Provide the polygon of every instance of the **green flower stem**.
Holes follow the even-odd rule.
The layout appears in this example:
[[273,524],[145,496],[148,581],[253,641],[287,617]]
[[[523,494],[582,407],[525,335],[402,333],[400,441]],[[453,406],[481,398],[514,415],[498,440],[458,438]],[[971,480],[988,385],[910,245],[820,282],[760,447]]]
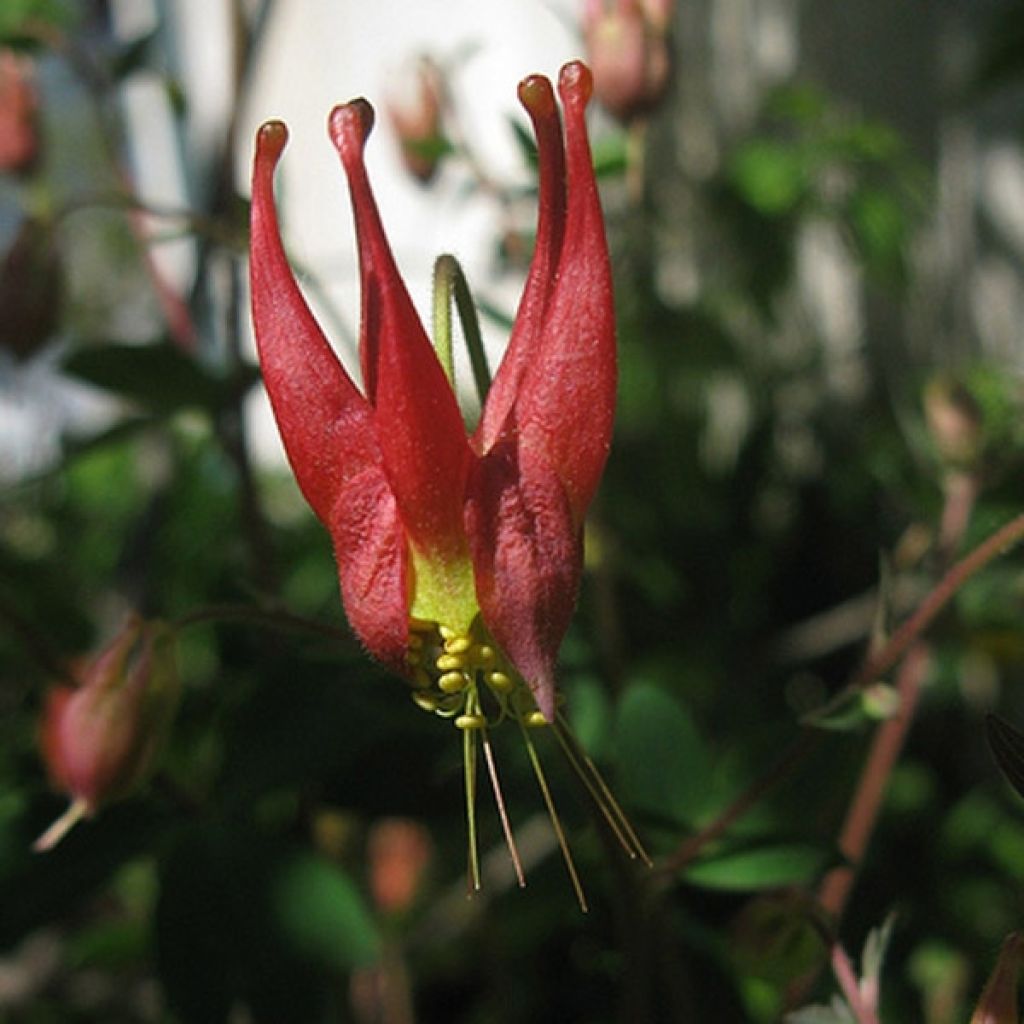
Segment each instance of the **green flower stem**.
[[454,389],[454,362],[452,340],[452,300],[458,314],[470,361],[475,384],[481,405],[485,402],[491,383],[491,375],[483,345],[479,322],[467,281],[460,265],[454,256],[446,253],[439,256],[435,262],[433,285],[433,329],[435,349],[449,382]]

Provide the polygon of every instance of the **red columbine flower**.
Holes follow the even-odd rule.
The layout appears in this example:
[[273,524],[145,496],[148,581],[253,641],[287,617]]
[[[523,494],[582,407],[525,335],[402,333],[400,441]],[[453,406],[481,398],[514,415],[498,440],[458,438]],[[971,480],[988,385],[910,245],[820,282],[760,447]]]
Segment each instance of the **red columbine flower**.
[[456,723],[467,729],[483,724],[478,691],[479,679],[520,714],[555,719],[555,659],[573,610],[581,572],[581,525],[605,465],[612,429],[616,377],[613,303],[608,254],[584,119],[592,75],[576,61],[562,68],[558,88],[565,114],[565,136],[551,84],[541,76],[527,77],[518,89],[537,136],[540,173],[537,245],[510,340],[474,434],[467,435],[452,387],[420,322],[387,243],[362,156],[373,121],[372,107],[360,98],[331,111],[328,130],[348,177],[359,249],[362,295],[360,348],[363,388],[360,392],[339,362],[299,291],[281,245],[272,192],[273,172],[288,138],[284,124],[269,121],[258,133],[253,184],[251,262],[253,317],[263,376],[298,485],[333,539],[344,603],[351,625],[373,656],[412,678],[421,705],[457,716]]

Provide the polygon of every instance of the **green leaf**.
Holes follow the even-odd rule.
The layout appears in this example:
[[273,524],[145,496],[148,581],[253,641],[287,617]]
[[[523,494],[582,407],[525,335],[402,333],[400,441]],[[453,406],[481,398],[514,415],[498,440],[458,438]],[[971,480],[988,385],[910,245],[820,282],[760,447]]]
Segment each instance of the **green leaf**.
[[509,124],[524,160],[530,166],[535,168],[538,164],[538,158],[536,142],[528,129],[518,118],[509,118]]
[[38,32],[26,33],[27,22],[43,23],[62,28],[68,27],[72,20],[72,11],[68,4],[59,0],[4,0],[0,7],[0,44],[16,46],[22,45],[37,46],[39,36]]
[[622,133],[596,141],[593,146],[593,160],[595,175],[599,178],[615,177],[624,173],[628,163],[628,142],[626,134]]
[[321,1020],[324,1003],[342,968],[362,959],[374,949],[375,935],[350,883],[334,869],[277,835],[234,823],[202,822],[183,830],[164,855],[160,875],[161,885],[156,917],[158,964],[169,1005],[182,1020],[217,1023],[228,1020],[232,1006],[247,1006],[254,1021],[262,1022]]
[[806,883],[818,876],[826,865],[827,859],[821,848],[807,844],[790,843],[786,844],[764,845],[747,849],[733,850],[694,864],[682,874],[689,883],[708,888],[735,891],[747,891]]
[[[72,350],[64,360],[63,369],[68,373],[98,387],[134,401],[155,412],[169,414],[188,408],[200,407],[213,410],[223,406],[231,397],[237,385],[207,370],[187,354],[168,342],[141,345],[115,344],[82,347]],[[253,367],[246,372],[242,386],[247,387],[258,377]]]
[[762,139],[747,143],[734,154],[729,171],[732,181],[743,198],[764,215],[775,216],[789,212],[799,203],[807,188],[806,174],[802,154],[792,146],[770,140]]
[[131,74],[146,67],[149,63],[154,51],[154,44],[159,30],[154,29],[152,32],[145,34],[123,46],[112,58],[110,69],[112,77],[119,82]]
[[360,894],[350,879],[335,866],[315,856],[303,853],[284,865],[276,881],[272,898],[282,932],[298,952],[329,967],[351,967],[371,963],[379,953],[379,934]]
[[637,809],[679,824],[691,825],[697,821],[705,804],[708,790],[709,761],[704,744],[689,713],[665,691],[649,683],[640,683],[629,688],[621,701],[615,725],[614,738],[618,759],[618,777],[621,797]]

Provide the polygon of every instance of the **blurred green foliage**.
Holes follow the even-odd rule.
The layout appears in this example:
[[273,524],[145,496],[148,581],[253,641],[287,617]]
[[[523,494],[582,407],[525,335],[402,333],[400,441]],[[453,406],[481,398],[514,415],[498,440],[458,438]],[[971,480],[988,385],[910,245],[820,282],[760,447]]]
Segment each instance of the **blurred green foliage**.
[[[550,735],[536,734],[592,909],[581,916],[560,863],[526,753],[513,729],[494,732],[504,791],[529,871],[525,893],[509,880],[497,817],[480,798],[485,893],[466,900],[461,750],[453,730],[415,709],[403,685],[366,660],[344,629],[329,542],[286,473],[253,468],[241,411],[259,376],[236,342],[189,351],[160,327],[136,345],[96,328],[117,318],[91,295],[73,297],[61,323],[60,372],[111,397],[112,418],[90,433],[65,436],[51,464],[6,481],[0,494],[0,960],[0,1019],[17,1024],[56,1022],[507,1021],[777,1021],[852,1020],[827,971],[829,927],[816,904],[822,878],[843,861],[836,839],[893,690],[847,693],[872,637],[885,641],[952,563],[1024,509],[1021,382],[985,354],[954,368],[912,362],[899,332],[863,340],[857,387],[835,388],[833,354],[811,318],[792,319],[800,232],[811,221],[834,228],[873,305],[899,310],[915,287],[912,245],[932,200],[930,174],[893,128],[852,111],[819,88],[789,86],[771,95],[751,131],[733,144],[712,176],[682,183],[694,196],[695,222],[713,225],[697,286],[682,297],[658,285],[666,250],[657,147],[672,110],[648,125],[651,158],[636,190],[636,140],[616,136],[599,148],[618,292],[621,374],[616,442],[588,535],[588,574],[562,662],[567,714],[656,861],[652,872],[625,861]],[[880,978],[882,1020],[965,1021],[1004,936],[1024,923],[1024,810],[995,765],[1019,788],[1024,697],[1024,589],[1020,553],[1009,553],[963,587],[928,632],[929,676],[838,934],[864,974]],[[68,660],[97,649],[128,607],[178,625],[184,701],[159,773],[143,792],[104,810],[43,857],[30,844],[63,807],[47,785],[35,744],[42,697]],[[43,42],[62,32],[116,79],[159,57],[160,38],[94,55],[63,4],[11,0],[0,11],[0,41],[34,48],[41,62],[62,62]],[[968,394],[984,437],[969,465],[950,465],[929,429],[922,394],[938,372]],[[432,852],[408,906],[381,907],[377,828],[395,818],[413,822]],[[242,272],[236,239],[239,199],[211,190],[202,244]],[[957,480],[971,483],[971,514],[951,553],[941,550],[940,520]],[[117,259],[136,267],[118,286],[148,288],[140,254],[114,211]],[[202,336],[215,334],[217,295],[202,277],[188,303]],[[1021,60],[1010,36],[982,70],[1001,84]],[[20,354],[1,353],[0,379],[18,380]],[[4,193],[19,211],[35,201],[28,185]]]

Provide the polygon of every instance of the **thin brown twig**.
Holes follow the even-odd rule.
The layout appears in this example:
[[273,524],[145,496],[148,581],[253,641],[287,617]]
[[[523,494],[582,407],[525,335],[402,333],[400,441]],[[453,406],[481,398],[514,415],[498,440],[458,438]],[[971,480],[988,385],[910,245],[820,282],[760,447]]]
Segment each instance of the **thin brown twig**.
[[918,608],[891,637],[880,651],[867,659],[853,680],[855,686],[869,685],[890,670],[904,656],[915,641],[927,628],[966,582],[970,578],[996,558],[1024,539],[1024,513],[1008,522],[952,567],[923,600]]
[[771,767],[751,783],[714,821],[697,833],[684,840],[676,850],[656,864],[654,870],[659,877],[680,871],[693,862],[705,847],[726,833],[731,826],[751,809],[772,789],[789,775],[793,768],[812,752],[818,744],[823,734],[819,729],[803,728],[795,741]]
[[922,683],[927,673],[931,657],[928,645],[919,642],[911,648],[901,666],[896,685],[900,706],[896,714],[884,722],[876,731],[856,790],[838,839],[838,847],[846,863],[828,872],[819,888],[819,904],[836,922],[841,917],[860,866],[873,833],[889,779],[900,754],[915,714]]
[[[865,661],[854,677],[851,686],[866,687],[895,665],[970,577],[1024,538],[1024,513],[1006,524],[953,566],[923,600],[916,610],[890,638],[883,648]],[[805,729],[786,753],[744,791],[712,822],[698,833],[685,839],[676,850],[656,865],[656,873],[663,876],[680,870],[693,861],[709,843],[720,837],[776,785],[782,781],[816,746],[821,734],[817,730]]]

